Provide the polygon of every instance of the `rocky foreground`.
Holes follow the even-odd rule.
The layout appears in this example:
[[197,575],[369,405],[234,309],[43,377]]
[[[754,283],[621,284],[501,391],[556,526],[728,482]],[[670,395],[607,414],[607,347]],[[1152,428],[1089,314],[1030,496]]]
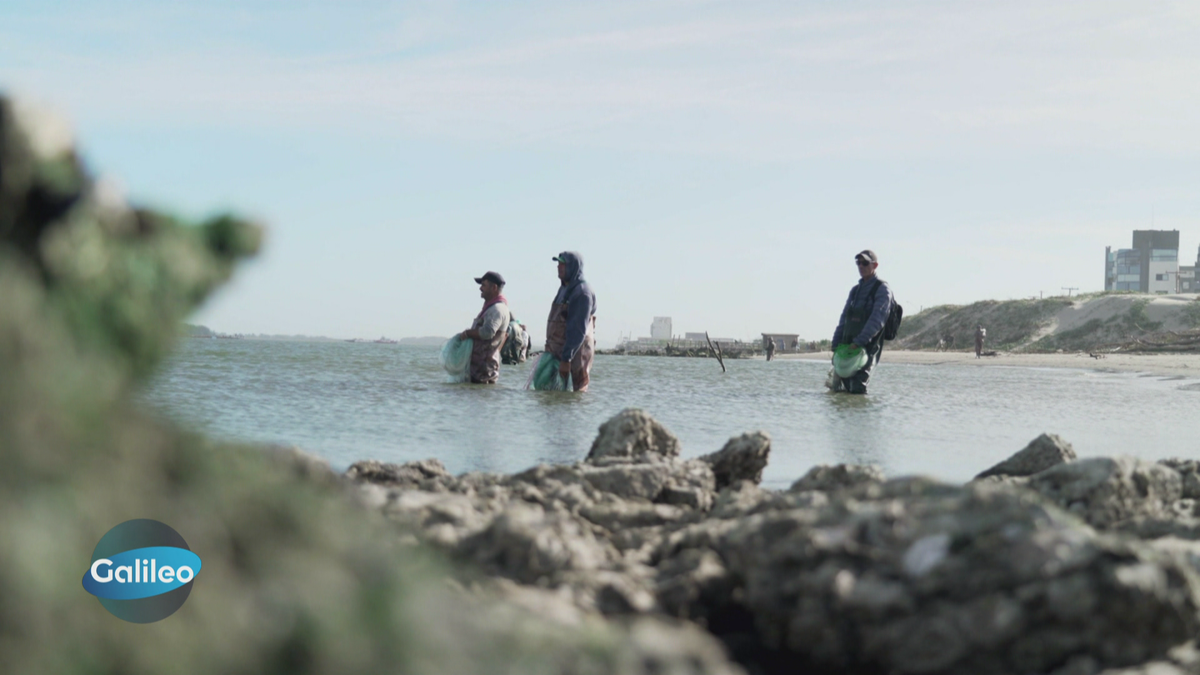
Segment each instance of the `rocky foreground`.
[[[702,662],[696,652],[665,658],[675,672],[830,673],[1052,673],[1056,675],[1200,673],[1200,657],[1192,646],[1200,625],[1200,523],[1194,514],[1200,493],[1200,463],[1193,460],[1077,459],[1069,443],[1048,434],[962,487],[917,477],[887,479],[875,466],[817,466],[783,492],[758,486],[770,452],[770,439],[760,432],[732,438],[720,452],[682,461],[678,439],[644,412],[628,409],[602,425],[586,460],[573,465],[541,465],[515,475],[475,473],[451,476],[436,459],[400,465],[366,461],[353,464],[344,477],[363,504],[401,525],[400,532],[461,562],[464,593],[485,592],[567,625],[602,616],[621,623],[640,617],[685,619],[719,640],[734,663]],[[701,649],[708,660],[721,651]]]

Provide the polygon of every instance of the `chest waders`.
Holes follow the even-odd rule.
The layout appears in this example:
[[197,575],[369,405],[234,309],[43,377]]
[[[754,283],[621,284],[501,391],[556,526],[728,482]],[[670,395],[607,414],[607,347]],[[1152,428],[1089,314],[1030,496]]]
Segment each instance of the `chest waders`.
[[[500,351],[507,338],[507,321],[502,326],[503,330],[499,330],[488,340],[474,340],[471,354],[470,367],[470,381],[474,383],[492,384],[497,382],[500,368]],[[484,322],[484,312],[481,312],[472,325],[472,329],[478,330]],[[509,312],[506,305],[504,312]]]
[[[873,310],[876,293],[882,281],[876,280],[870,290],[866,301],[860,304],[858,301],[862,288],[858,288],[846,316],[841,342],[845,344],[853,344],[853,338],[858,336],[866,325]],[[882,348],[882,332],[882,328],[863,348],[868,354],[866,365],[851,377],[841,378],[843,387],[847,392],[865,394],[871,368],[878,361]]]
[[[595,316],[588,317],[583,341],[570,363],[570,373],[574,391],[586,391],[590,380],[590,370],[593,358],[595,340],[594,336]],[[560,356],[566,342],[568,303],[553,302],[547,322],[545,351],[556,358]]]

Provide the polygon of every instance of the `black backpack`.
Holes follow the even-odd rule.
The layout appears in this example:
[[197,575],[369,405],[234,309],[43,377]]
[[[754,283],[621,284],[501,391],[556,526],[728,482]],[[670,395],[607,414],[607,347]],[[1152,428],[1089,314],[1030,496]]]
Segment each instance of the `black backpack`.
[[[903,307],[893,298],[889,313],[882,330],[882,336],[884,340],[894,340],[897,336],[903,317]],[[868,306],[873,307],[876,292],[882,282],[881,281],[873,285],[868,297]]]

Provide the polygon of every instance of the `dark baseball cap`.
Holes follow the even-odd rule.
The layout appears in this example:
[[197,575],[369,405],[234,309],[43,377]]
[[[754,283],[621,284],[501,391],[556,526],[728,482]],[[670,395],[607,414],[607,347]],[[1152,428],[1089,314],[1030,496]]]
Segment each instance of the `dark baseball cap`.
[[871,263],[878,263],[878,256],[871,250],[864,250],[855,255],[856,262],[862,260]]
[[559,263],[568,264],[564,254],[560,254],[553,257],[552,260]]
[[478,284],[480,284],[486,280],[501,286],[505,285],[505,281],[499,273],[493,271],[489,271],[480,277],[473,280]]

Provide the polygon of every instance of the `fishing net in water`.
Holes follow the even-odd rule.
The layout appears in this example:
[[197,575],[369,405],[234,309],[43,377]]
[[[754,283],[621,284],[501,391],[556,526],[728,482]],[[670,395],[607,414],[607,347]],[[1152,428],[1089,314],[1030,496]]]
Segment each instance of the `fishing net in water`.
[[526,389],[558,391],[571,391],[571,379],[569,373],[565,378],[560,375],[558,371],[561,361],[551,353],[543,353],[532,368],[529,379],[526,384]]
[[843,378],[849,378],[866,366],[869,357],[866,350],[847,344],[841,344],[836,348],[833,359],[833,369],[837,376]]
[[448,375],[448,382],[455,383],[467,382],[470,378],[469,372],[471,355],[474,341],[470,339],[463,339],[458,334],[447,341],[441,351],[440,359],[443,367]]

